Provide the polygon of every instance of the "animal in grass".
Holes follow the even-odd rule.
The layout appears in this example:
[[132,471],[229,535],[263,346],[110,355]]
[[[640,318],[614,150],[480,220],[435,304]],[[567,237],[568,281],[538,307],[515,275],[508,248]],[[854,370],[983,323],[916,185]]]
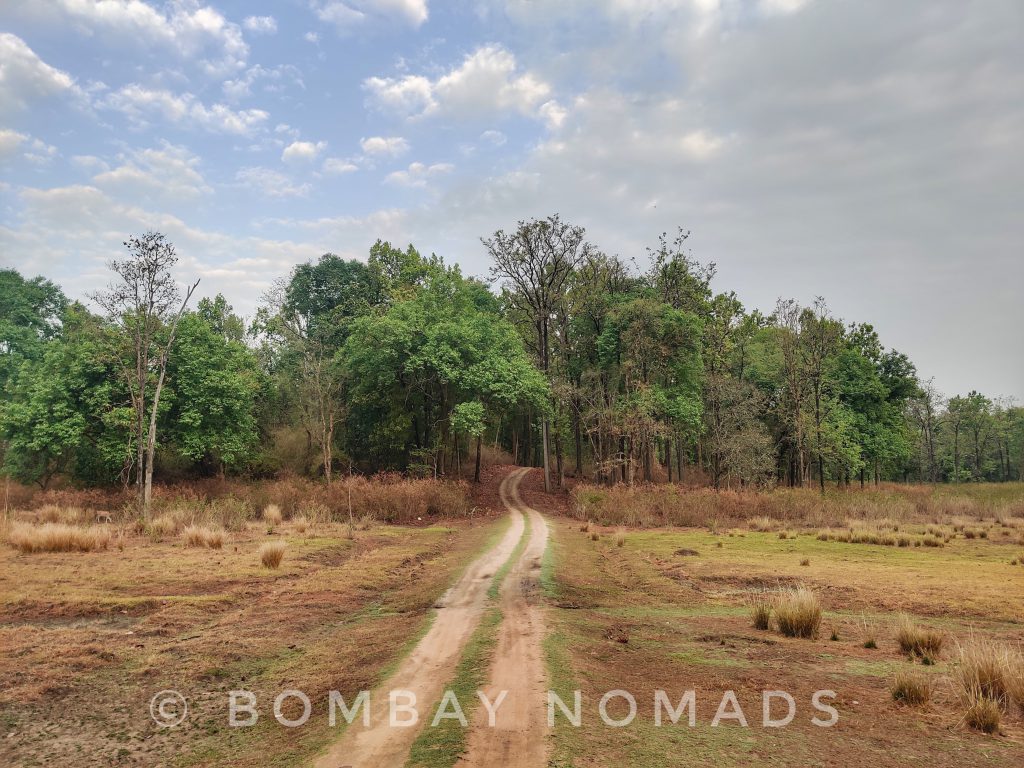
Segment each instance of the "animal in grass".
[[95,514],[94,521],[97,523],[112,523],[112,516],[110,512],[104,511],[97,511]]

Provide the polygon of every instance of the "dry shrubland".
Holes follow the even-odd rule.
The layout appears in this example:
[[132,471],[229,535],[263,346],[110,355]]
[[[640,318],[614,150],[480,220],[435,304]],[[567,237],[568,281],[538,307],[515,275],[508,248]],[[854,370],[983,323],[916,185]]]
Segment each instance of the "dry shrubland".
[[[1024,529],[1024,487],[1019,484],[974,484],[955,487],[943,486],[883,484],[875,488],[829,489],[824,495],[812,488],[778,488],[767,492],[716,490],[665,484],[647,484],[603,486],[583,483],[572,489],[574,517],[610,526],[652,527],[669,526],[702,527],[717,523],[745,524],[758,531],[774,531],[796,525],[839,530],[834,534],[843,540],[900,545],[899,531],[909,523],[934,526],[953,519],[960,521],[960,533],[970,530],[973,537],[981,538],[985,519],[1008,530]],[[930,542],[940,544],[954,532],[935,528]],[[853,528],[847,539],[846,531]]]

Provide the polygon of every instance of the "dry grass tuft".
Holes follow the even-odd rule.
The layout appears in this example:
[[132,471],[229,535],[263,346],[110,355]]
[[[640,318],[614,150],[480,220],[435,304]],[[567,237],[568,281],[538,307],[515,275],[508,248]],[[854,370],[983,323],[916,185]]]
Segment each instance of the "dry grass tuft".
[[14,523],[8,533],[8,543],[23,553],[54,552],[85,552],[107,548],[111,538],[110,531],[105,528],[84,527],[53,523],[45,523],[40,526],[23,523]]
[[625,542],[625,534],[621,531],[616,533],[615,540],[616,546],[620,548],[624,546]]
[[279,567],[282,561],[285,550],[285,543],[280,541],[266,543],[262,545],[259,551],[260,560],[263,566],[267,568],[275,569]]
[[1004,710],[1009,710],[1014,704],[1024,711],[1024,654],[1020,651],[987,639],[972,636],[965,643],[958,643],[958,662],[955,669],[954,678],[963,699],[972,707],[981,698],[990,700]]
[[918,625],[906,614],[901,614],[897,621],[896,638],[902,652],[909,655],[917,656],[928,662],[935,660],[940,654],[945,637],[939,631]]
[[771,593],[766,590],[755,590],[749,594],[747,601],[750,611],[753,627],[760,630],[768,630],[770,626],[770,620],[773,604]]
[[751,529],[760,532],[771,532],[777,530],[781,525],[781,521],[775,519],[767,516],[761,516],[748,519],[748,524]]
[[301,515],[292,519],[292,524],[298,533],[305,533],[308,527],[308,521],[306,517]]
[[896,673],[890,690],[894,700],[913,706],[920,706],[926,704],[930,698],[932,690],[931,680],[926,676],[912,671],[901,670]]
[[780,594],[775,603],[776,620],[780,632],[789,637],[816,638],[819,632],[822,616],[822,609],[819,601],[815,593],[805,587],[799,587]]
[[987,734],[992,734],[998,732],[1002,713],[998,703],[982,696],[972,695],[966,700],[967,706],[964,716],[964,722],[971,728]]
[[214,549],[219,549],[223,546],[224,538],[224,531],[221,529],[211,528],[202,526],[190,525],[183,530],[183,538],[186,547],[204,547]]
[[810,566],[810,559],[808,558],[804,558],[800,560],[800,565],[806,567],[806,566]]
[[156,538],[160,538],[166,536],[173,536],[177,534],[181,528],[181,521],[173,515],[165,514],[154,518],[149,524],[148,528],[150,535]]
[[269,530],[272,530],[283,522],[283,516],[280,507],[276,504],[271,503],[267,505],[263,510],[262,516],[264,521],[267,525]]

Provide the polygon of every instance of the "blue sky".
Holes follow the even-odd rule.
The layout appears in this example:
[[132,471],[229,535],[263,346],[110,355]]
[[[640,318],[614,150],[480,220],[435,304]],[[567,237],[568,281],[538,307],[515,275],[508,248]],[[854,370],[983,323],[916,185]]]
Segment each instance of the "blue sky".
[[222,292],[242,313],[251,313],[271,281],[326,250],[361,259],[377,237],[438,253],[481,276],[488,266],[478,237],[554,211],[585,227],[598,246],[644,264],[645,248],[679,225],[691,231],[694,256],[719,264],[718,289],[734,289],[748,306],[770,310],[778,297],[827,298],[838,316],[875,323],[887,344],[904,350],[948,394],[978,387],[993,395],[1024,396],[1024,355],[1020,354],[1024,165],[1024,10],[1016,0],[963,3],[956,0],[481,0],[284,0],[277,2],[40,0],[0,4],[0,263],[49,276],[78,298],[106,282],[105,264],[128,233],[160,228],[179,246],[181,279],[199,275],[204,293]]

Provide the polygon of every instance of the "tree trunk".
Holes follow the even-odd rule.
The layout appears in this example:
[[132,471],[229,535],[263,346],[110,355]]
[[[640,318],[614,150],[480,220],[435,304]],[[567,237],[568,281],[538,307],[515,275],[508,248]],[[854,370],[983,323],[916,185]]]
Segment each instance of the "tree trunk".
[[672,466],[672,439],[670,437],[665,440],[665,451],[666,465],[668,477],[668,482],[670,485],[673,481]]
[[542,440],[544,489],[547,494],[551,489],[550,479],[549,458],[549,428],[546,416],[542,423]]
[[478,434],[476,444],[476,455],[474,477],[474,482],[479,483],[480,481],[481,459],[481,436]]

